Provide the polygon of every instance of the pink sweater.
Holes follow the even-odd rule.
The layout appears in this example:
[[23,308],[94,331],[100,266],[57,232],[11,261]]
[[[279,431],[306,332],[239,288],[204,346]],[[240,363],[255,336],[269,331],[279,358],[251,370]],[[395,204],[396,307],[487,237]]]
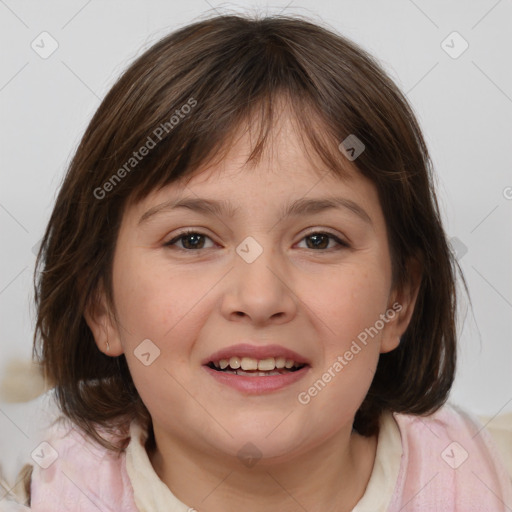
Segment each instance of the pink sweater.
[[[381,510],[388,512],[503,512],[512,510],[512,482],[488,432],[467,414],[448,404],[427,418],[393,413],[401,439],[401,453],[397,452],[398,475],[393,491]],[[127,454],[116,455],[94,444],[69,425],[59,427],[40,453],[44,468],[36,464],[33,471],[31,487],[31,510],[38,512],[78,511],[83,512],[113,511],[134,512],[152,512],[163,509],[156,504],[158,500],[139,498],[133,488],[142,487],[131,482],[143,473],[127,470]],[[186,512],[192,509],[178,500],[166,489],[166,512]],[[138,443],[139,457],[145,437],[139,426],[132,425],[132,443]],[[163,484],[146,464],[144,477],[155,483],[154,489],[162,492]],[[364,496],[354,511],[364,510]],[[130,446],[127,453],[133,458]],[[385,439],[379,435],[379,443]],[[141,435],[136,440],[136,431]]]

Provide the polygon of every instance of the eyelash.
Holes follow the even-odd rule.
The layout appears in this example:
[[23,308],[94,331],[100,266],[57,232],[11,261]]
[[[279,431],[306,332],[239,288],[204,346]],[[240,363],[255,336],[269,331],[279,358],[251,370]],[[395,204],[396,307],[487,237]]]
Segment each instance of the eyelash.
[[[305,239],[314,235],[323,235],[333,240],[338,244],[338,248],[324,249],[309,249],[318,252],[328,252],[334,250],[339,250],[342,248],[349,248],[350,245],[331,233],[322,231],[314,231],[305,235],[301,240],[301,241]],[[164,247],[170,247],[174,246],[178,241],[191,235],[199,235],[211,239],[210,237],[205,234],[195,230],[184,230],[171,240],[163,244]],[[189,249],[177,247],[178,250],[185,252],[198,252],[205,249]]]

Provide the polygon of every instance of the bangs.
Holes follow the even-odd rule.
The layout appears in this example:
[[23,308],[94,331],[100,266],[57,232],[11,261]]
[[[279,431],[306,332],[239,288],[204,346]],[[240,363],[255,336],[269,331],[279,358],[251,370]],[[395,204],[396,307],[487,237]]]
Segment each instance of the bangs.
[[[117,154],[118,158],[124,162],[118,166],[128,172],[114,173],[127,175],[124,180],[110,179],[116,194],[128,205],[139,202],[149,194],[177,181],[185,184],[210,166],[214,166],[226,159],[231,149],[244,134],[249,134],[250,146],[249,154],[242,166],[250,168],[259,163],[265,154],[272,155],[276,133],[285,117],[291,121],[293,133],[310,165],[310,169],[318,174],[320,180],[327,172],[342,179],[349,179],[352,166],[340,150],[340,133],[351,133],[346,129],[335,126],[318,107],[314,100],[304,91],[293,96],[291,91],[274,91],[269,89],[261,92],[259,97],[235,110],[225,113],[221,129],[212,109],[219,106],[197,103],[194,110],[159,141],[158,136],[169,119],[162,120],[152,132],[133,141],[131,148],[127,147],[125,155]],[[148,154],[139,162],[134,156],[134,152],[148,146]],[[131,173],[127,169],[127,164],[135,167]]]

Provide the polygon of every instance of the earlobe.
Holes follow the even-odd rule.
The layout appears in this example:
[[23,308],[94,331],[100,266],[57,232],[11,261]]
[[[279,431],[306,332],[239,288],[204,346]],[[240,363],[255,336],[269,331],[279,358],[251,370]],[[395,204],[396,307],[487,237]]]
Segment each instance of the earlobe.
[[117,356],[123,353],[122,345],[120,342],[118,330],[106,304],[106,298],[101,285],[98,290],[88,302],[83,314],[84,318],[92,333],[96,344],[99,350],[109,356]]

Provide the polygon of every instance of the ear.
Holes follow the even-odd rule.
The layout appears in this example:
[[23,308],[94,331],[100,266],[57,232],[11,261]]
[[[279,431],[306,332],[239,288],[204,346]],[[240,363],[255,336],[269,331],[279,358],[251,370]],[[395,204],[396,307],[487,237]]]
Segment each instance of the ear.
[[380,353],[390,352],[399,346],[401,337],[407,329],[413,314],[422,279],[422,267],[419,258],[411,258],[407,265],[407,269],[408,280],[404,283],[402,287],[393,289],[389,297],[388,308],[385,314],[388,319],[382,333]]
[[124,351],[120,340],[119,331],[116,322],[107,305],[106,296],[102,282],[100,282],[95,292],[86,306],[84,313],[84,317],[94,337],[98,349],[106,355],[115,357],[121,355]]

